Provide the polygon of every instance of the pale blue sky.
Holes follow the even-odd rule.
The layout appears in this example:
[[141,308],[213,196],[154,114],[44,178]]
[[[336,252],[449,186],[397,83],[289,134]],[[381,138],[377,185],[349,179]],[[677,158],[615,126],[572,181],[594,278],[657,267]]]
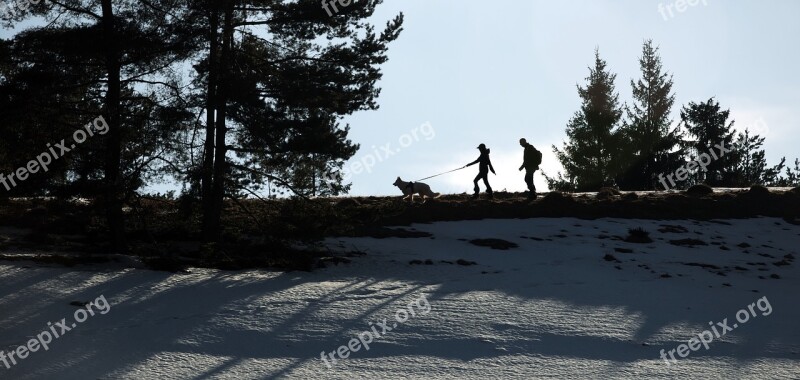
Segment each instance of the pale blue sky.
[[[495,190],[523,191],[525,186],[518,168],[523,154],[517,140],[523,136],[545,153],[543,169],[551,174],[559,170],[550,145],[563,143],[567,122],[580,105],[575,85],[584,83],[597,46],[612,72],[618,75],[616,84],[622,103],[630,100],[630,80],[639,76],[638,59],[644,39],[652,38],[660,47],[665,69],[674,75],[676,99],[675,120],[682,105],[715,96],[724,108],[730,108],[738,127],[757,125],[766,133],[767,160],[773,164],[783,156],[792,161],[800,155],[798,131],[800,124],[800,81],[798,75],[800,24],[800,1],[708,0],[679,12],[674,7],[671,19],[666,7],[676,1],[634,0],[564,0],[560,1],[516,0],[386,0],[375,16],[382,23],[398,12],[406,13],[404,32],[389,50],[390,61],[385,65],[379,111],[359,113],[345,119],[351,126],[351,138],[363,147],[350,163],[355,162],[389,142],[397,150],[401,136],[429,121],[437,135],[431,140],[422,139],[376,165],[372,172],[352,175],[353,195],[397,194],[391,184],[397,176],[410,181],[459,167],[478,157],[477,145],[484,142],[490,148],[498,175],[489,177]],[[471,192],[476,166],[427,181],[438,192]],[[537,187],[544,188],[544,179],[537,173]],[[658,10],[663,3],[667,20]]]

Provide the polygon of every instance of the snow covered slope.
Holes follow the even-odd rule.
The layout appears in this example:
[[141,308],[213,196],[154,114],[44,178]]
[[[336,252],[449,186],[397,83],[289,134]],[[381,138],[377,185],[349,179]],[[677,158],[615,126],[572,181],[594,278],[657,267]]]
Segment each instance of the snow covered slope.
[[[434,378],[622,378],[800,378],[800,272],[795,258],[800,256],[800,227],[772,218],[721,221],[583,220],[567,218],[447,222],[411,226],[433,235],[429,238],[385,239],[359,238],[330,239],[326,243],[334,249],[366,251],[351,263],[308,273],[195,271],[188,275],[103,267],[60,268],[18,263],[0,265],[0,350],[10,353],[31,340],[64,318],[69,328],[81,304],[104,297],[111,307],[102,315],[95,302],[94,314],[49,344],[48,351],[29,352],[8,370],[0,360],[0,379],[254,379],[277,378],[317,379]],[[714,326],[721,337],[681,358],[679,346]],[[649,230],[653,243],[625,243],[629,228]],[[505,250],[471,244],[472,239],[498,239],[518,245]],[[660,351],[673,352],[676,362],[662,360]],[[372,330],[369,350],[360,344]],[[736,328],[723,334],[719,323]]]

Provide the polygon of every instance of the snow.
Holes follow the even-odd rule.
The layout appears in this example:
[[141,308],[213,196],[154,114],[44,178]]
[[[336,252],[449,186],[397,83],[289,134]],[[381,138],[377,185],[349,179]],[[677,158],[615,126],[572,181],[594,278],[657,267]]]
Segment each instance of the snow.
[[[622,378],[800,378],[800,308],[797,304],[800,275],[796,261],[780,267],[773,264],[790,254],[797,258],[800,227],[772,218],[712,221],[540,219],[464,221],[414,225],[414,229],[431,233],[434,237],[406,239],[338,238],[325,241],[332,249],[344,251],[356,248],[368,253],[350,263],[312,272],[226,271],[192,269],[190,274],[173,274],[108,266],[54,267],[18,262],[0,264],[0,351],[12,351],[63,318],[73,321],[74,301],[91,301],[102,295],[111,303],[107,314],[95,314],[64,335],[7,370],[0,361],[0,379],[254,379],[277,378],[317,379],[428,378]],[[771,314],[754,307],[755,317],[710,344],[669,366],[659,356],[660,350],[670,351],[709,328],[709,322],[736,322],[736,312],[767,296]],[[417,313],[370,344],[328,368],[320,358],[321,352],[332,352],[386,318],[391,326],[397,312],[422,296],[430,303],[430,313]],[[649,244],[635,244],[613,239],[636,227],[643,227],[655,241]],[[497,238],[517,243],[519,248],[498,250],[472,245],[466,239]],[[670,239],[699,238],[710,245],[690,247],[669,244]],[[687,233],[657,232],[664,225],[686,227]],[[472,267],[448,263],[459,259],[477,262]],[[434,265],[409,265],[409,261],[431,259]],[[689,266],[685,263],[711,264],[720,269]],[[632,248],[633,253],[616,253],[614,248]],[[603,260],[608,253],[621,262]]]

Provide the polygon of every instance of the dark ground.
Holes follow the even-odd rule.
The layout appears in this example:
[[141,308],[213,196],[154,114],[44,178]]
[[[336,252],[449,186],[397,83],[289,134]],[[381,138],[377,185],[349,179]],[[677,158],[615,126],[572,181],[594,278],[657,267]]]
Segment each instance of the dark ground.
[[[127,209],[129,251],[124,254],[139,260],[149,268],[176,271],[192,266],[238,269],[263,267],[294,270],[309,270],[326,265],[350,262],[348,258],[361,252],[331,253],[316,243],[327,236],[356,236],[416,238],[421,237],[419,232],[387,227],[442,221],[547,217],[668,219],[687,219],[708,220],[764,216],[784,218],[789,223],[800,224],[800,187],[790,190],[755,187],[750,189],[719,191],[705,195],[683,192],[622,193],[610,189],[595,193],[568,194],[549,193],[532,202],[519,193],[496,193],[494,198],[473,200],[467,195],[445,195],[435,200],[410,204],[399,197],[372,197],[297,199],[263,201],[245,200],[228,202],[225,214],[223,242],[218,244],[202,243],[197,205],[190,202],[164,199],[140,199]],[[36,198],[0,200],[0,260],[26,260],[71,265],[120,260],[118,255],[110,256],[103,238],[105,227],[100,206],[88,201],[65,201]]]

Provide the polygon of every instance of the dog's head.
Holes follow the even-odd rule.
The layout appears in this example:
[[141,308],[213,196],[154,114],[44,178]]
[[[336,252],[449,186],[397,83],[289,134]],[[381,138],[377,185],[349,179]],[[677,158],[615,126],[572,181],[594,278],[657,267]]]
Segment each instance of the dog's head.
[[400,186],[402,183],[402,181],[400,177],[398,176],[396,180],[393,184],[395,186]]

